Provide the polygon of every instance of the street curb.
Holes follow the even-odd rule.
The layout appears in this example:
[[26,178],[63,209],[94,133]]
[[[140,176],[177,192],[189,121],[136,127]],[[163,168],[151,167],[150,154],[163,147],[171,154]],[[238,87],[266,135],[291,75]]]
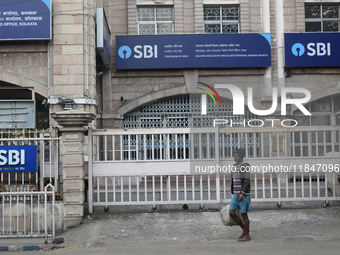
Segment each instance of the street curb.
[[7,246],[0,246],[0,251],[30,251],[37,250],[54,249],[55,247],[55,245],[11,245]]

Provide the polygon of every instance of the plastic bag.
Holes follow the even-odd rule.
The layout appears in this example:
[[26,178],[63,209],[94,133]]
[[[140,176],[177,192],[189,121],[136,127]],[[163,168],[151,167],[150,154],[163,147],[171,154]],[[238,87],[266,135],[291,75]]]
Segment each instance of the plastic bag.
[[[229,216],[229,203],[228,205],[222,206],[220,210],[221,219],[224,225],[229,226],[239,225]],[[236,213],[240,218],[243,223],[243,218],[240,209],[236,209]]]

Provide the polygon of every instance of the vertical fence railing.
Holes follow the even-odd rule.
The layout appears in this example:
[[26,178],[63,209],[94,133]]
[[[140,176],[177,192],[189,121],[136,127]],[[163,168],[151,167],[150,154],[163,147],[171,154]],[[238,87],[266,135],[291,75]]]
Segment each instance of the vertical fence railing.
[[20,192],[43,191],[46,184],[51,183],[55,186],[57,198],[62,198],[62,185],[59,179],[59,154],[60,138],[57,137],[56,131],[51,132],[26,130],[7,130],[9,131],[0,130],[0,147],[8,145],[14,146],[19,145],[37,145],[38,172],[12,172],[0,171],[0,192],[13,192],[15,191]]
[[[144,174],[138,173],[138,169],[129,168],[128,163],[141,162],[149,162],[151,168],[156,169],[152,164],[158,162],[164,162],[164,164],[175,164],[182,162],[187,165],[190,164],[190,157],[198,158],[200,154],[204,158],[214,161],[216,137],[215,133],[217,129],[213,130],[209,129],[202,139],[194,141],[203,145],[200,149],[201,154],[193,153],[190,148],[192,141],[190,134],[193,130],[183,129],[168,129],[155,132],[145,132],[145,130],[134,130],[130,132],[106,132],[100,133],[89,130],[89,207],[91,212],[93,205],[105,204],[106,206],[110,205],[137,204],[141,205],[150,204],[154,206],[158,204],[183,204],[198,203],[202,204],[209,201],[218,201],[219,193],[215,191],[219,189],[218,180],[214,177],[208,175],[200,174],[192,175],[189,170],[181,171],[178,167],[174,166],[173,171],[178,171],[178,174],[169,172],[154,174],[148,173]],[[113,162],[122,163],[126,166],[123,176],[114,174],[106,176],[97,175],[98,171],[93,171],[99,163],[109,164]]]
[[210,175],[151,175],[147,176],[124,176],[102,177],[97,177],[94,179],[93,200],[93,205],[152,205],[154,206],[158,204],[199,204],[213,201],[218,202],[216,190],[218,189],[218,183],[215,177]]
[[305,127],[283,128],[271,128],[261,129],[255,128],[233,129],[220,129],[219,133],[220,139],[220,157],[225,158],[233,158],[233,151],[238,147],[243,147],[246,151],[246,158],[298,158],[303,157],[307,158],[316,157],[325,157],[329,153],[339,152],[339,141],[340,131],[338,126],[325,126],[321,127]]
[[0,201],[1,205],[0,210],[0,238],[31,237],[44,237],[46,242],[48,238],[55,238],[55,190],[53,184],[49,184],[44,187],[44,191],[20,192],[0,192]]
[[[307,173],[301,172],[281,173],[282,174],[268,173],[251,173],[250,178],[251,176],[252,201],[257,202],[277,202],[279,205],[281,202],[306,201],[323,201],[327,203],[332,200],[340,200],[339,194],[336,195],[336,182],[338,182],[338,176],[336,172],[322,172],[311,172]],[[222,194],[221,198],[221,202],[229,202],[231,198],[230,184],[231,182],[230,175],[221,175],[221,190]]]
[[[209,128],[203,129],[176,129],[134,130],[113,130],[103,131],[97,130],[93,131],[95,151],[93,151],[95,156],[95,161],[143,161],[201,159],[212,159],[217,157],[221,158],[232,159],[234,151],[240,147],[245,148],[246,152],[246,158],[274,158],[325,157],[328,153],[339,152],[339,138],[340,134],[339,127],[333,126],[326,126],[323,127],[269,128],[265,129],[255,128],[234,129],[220,128],[218,132],[214,129]],[[219,155],[215,155],[215,149],[216,145],[218,148]],[[217,134],[218,139],[214,139]]]
[[[56,199],[62,199],[62,187],[59,178],[59,152],[60,140],[55,129],[48,132],[43,131],[21,130],[7,130],[9,131],[0,130],[0,150],[6,146],[12,146],[6,148],[3,153],[7,153],[7,150],[15,148],[15,146],[27,146],[22,148],[28,148],[32,144],[37,151],[36,167],[33,172],[26,168],[24,172],[11,172],[9,168],[2,167],[0,173],[0,214],[1,218],[0,227],[0,238],[29,237],[44,237],[46,242],[48,237],[55,237],[55,216],[54,211]],[[4,157],[0,161],[4,164]],[[35,160],[31,158],[30,161]]]
[[[338,183],[339,169],[336,165],[340,149],[340,127],[319,127],[269,128],[248,128],[230,129],[224,128],[129,130],[90,130],[89,137],[89,166],[90,208],[94,205],[151,204],[210,203],[230,201],[230,173],[221,173],[208,174],[192,172],[193,165],[225,165],[234,163],[233,156],[236,149],[241,147],[246,149],[246,159],[256,168],[251,177],[254,201],[278,201],[319,200],[334,200],[339,198],[334,192]],[[290,167],[289,172],[269,172],[263,167],[271,165],[276,166],[282,165]],[[316,167],[318,162],[323,168],[319,172],[305,169],[305,164]]]

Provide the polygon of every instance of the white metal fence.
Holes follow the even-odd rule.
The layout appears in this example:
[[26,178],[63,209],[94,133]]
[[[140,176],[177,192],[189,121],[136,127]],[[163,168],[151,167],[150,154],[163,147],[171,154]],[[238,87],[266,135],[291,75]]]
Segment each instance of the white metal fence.
[[62,188],[59,176],[59,152],[60,140],[54,132],[15,130],[8,130],[8,133],[1,130],[0,137],[0,146],[6,146],[35,145],[37,150],[37,171],[21,172],[7,172],[4,167],[0,174],[0,215],[1,219],[0,226],[0,238],[27,237],[45,237],[45,242],[49,236],[55,238],[55,199],[62,199]]
[[3,133],[1,130],[0,147],[8,145],[16,146],[17,145],[37,145],[37,172],[0,172],[0,192],[20,192],[43,191],[45,186],[49,183],[53,183],[56,190],[57,197],[62,197],[62,187],[59,178],[61,174],[59,172],[60,169],[59,164],[59,154],[60,138],[56,137],[50,133],[44,133],[40,132],[27,134],[23,131],[13,134],[14,130],[10,133]]
[[231,196],[230,187],[230,166],[234,165],[233,154],[238,147],[246,148],[246,160],[252,165],[251,174],[252,196],[253,201],[276,201],[280,203],[284,201],[296,201],[319,200],[326,202],[339,199],[339,183],[338,179],[339,169],[339,147],[340,127],[296,127],[294,128],[248,128],[228,129],[224,128],[129,130],[89,130],[89,159],[89,206],[91,213],[93,206],[127,205],[188,204],[193,203],[198,204],[228,202]]
[[0,199],[1,203],[0,212],[1,219],[0,226],[0,238],[27,237],[44,237],[46,242],[48,237],[55,238],[55,213],[54,209],[55,205],[55,191],[53,185],[49,184],[44,188],[44,191],[26,192],[0,192]]

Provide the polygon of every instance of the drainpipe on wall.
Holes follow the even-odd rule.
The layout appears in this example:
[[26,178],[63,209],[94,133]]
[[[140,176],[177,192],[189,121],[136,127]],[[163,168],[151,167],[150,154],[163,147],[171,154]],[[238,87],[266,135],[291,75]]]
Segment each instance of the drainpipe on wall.
[[83,34],[84,54],[84,96],[85,98],[89,96],[88,81],[88,42],[87,38],[88,34],[87,29],[87,14],[88,16],[87,7],[87,0],[84,0],[83,5],[83,14],[84,12],[83,19],[83,30],[84,36]]
[[284,65],[284,21],[283,2],[285,1],[280,0],[276,0],[276,30],[277,50],[277,87],[280,88],[285,87]]
[[[269,33],[271,32],[270,27],[270,0],[263,0],[261,1],[262,9],[261,7],[262,13],[262,32],[265,33]],[[262,100],[267,101],[267,98],[271,96],[272,86],[272,74],[271,76],[272,69],[271,67],[267,67],[265,71],[264,78],[264,90],[263,92],[264,98],[262,98]]]
[[104,128],[103,127],[103,73],[101,70],[98,74],[97,72],[97,79],[99,76],[100,82],[100,93],[99,97],[100,99],[98,103],[100,104],[100,109],[99,107],[100,115],[100,129]]
[[[276,47],[277,61],[277,85],[278,89],[285,87],[284,64],[284,21],[283,0],[276,0],[275,3],[275,26],[277,49]],[[277,180],[279,180],[282,185],[286,184],[286,181],[284,173],[277,173],[276,176]],[[283,140],[279,137],[283,137],[283,133],[278,133],[278,135],[276,138],[272,137],[273,141],[275,141],[281,146],[280,144],[280,140]],[[277,205],[280,209],[281,205],[281,201],[279,201]],[[282,153],[282,151],[275,151],[278,153]]]
[[50,98],[50,42],[48,42],[47,45],[47,63],[48,61],[47,66],[48,71],[47,74],[47,79],[48,93],[47,98]]

